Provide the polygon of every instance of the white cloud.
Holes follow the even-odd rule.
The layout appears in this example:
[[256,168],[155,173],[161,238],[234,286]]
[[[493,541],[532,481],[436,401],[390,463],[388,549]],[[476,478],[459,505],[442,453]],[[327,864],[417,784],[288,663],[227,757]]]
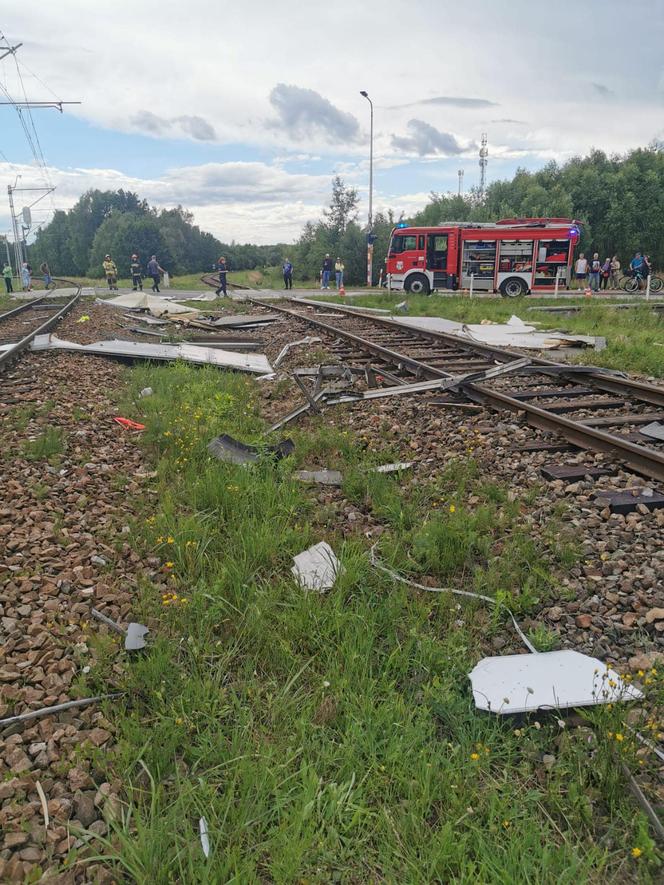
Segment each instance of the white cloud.
[[[55,196],[56,208],[66,209],[72,207],[82,193],[91,188],[116,190],[122,188],[134,191],[159,208],[169,208],[182,204],[192,211],[198,224],[221,239],[262,243],[292,240],[298,236],[304,223],[310,219],[319,217],[330,191],[330,175],[291,174],[280,167],[259,163],[233,162],[174,168],[158,178],[146,179],[126,175],[117,169],[81,168],[68,169],[48,168],[49,176],[56,188]],[[11,166],[0,162],[0,180],[11,180],[18,174],[22,175],[22,184],[33,183],[39,186],[38,173],[34,166]],[[50,213],[50,206],[44,202],[42,211],[34,211],[35,223],[45,219],[44,213]],[[5,209],[0,215],[0,231],[9,228],[9,213]]]

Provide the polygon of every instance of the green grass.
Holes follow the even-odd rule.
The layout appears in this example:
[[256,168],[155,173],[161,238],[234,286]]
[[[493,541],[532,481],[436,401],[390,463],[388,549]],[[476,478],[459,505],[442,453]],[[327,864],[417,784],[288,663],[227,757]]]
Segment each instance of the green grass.
[[[228,278],[229,283],[247,286],[254,288],[283,289],[283,279],[280,267],[235,271],[229,271]],[[170,288],[177,290],[209,291],[210,287],[205,283],[201,281],[201,276],[216,276],[213,270],[202,270],[192,274],[170,276]],[[95,287],[106,288],[106,278],[75,277],[68,276],[71,281],[86,287]],[[306,280],[294,279],[294,288],[317,288],[319,284],[317,280]],[[118,288],[132,288],[131,279],[122,277],[118,281]],[[151,284],[151,278],[145,278],[143,287],[149,291]],[[40,280],[36,280],[35,285],[40,284]]]
[[[295,467],[321,464],[342,469],[347,500],[381,520],[380,556],[416,579],[482,591],[520,611],[530,611],[555,585],[560,525],[538,538],[526,534],[519,503],[497,482],[484,487],[473,462],[457,462],[424,484],[403,476],[370,474],[367,468],[396,454],[390,444],[379,454],[350,433],[312,421],[307,431],[293,429],[296,457],[247,467],[221,463],[207,455],[206,442],[222,431],[249,442],[262,440],[263,423],[257,412],[258,384],[244,377],[175,365],[133,370],[124,413],[145,423],[146,458],[156,465],[155,494],[133,526],[132,546],[160,558],[159,578],[145,583],[131,610],[133,619],[155,618],[150,651],[128,663],[124,683],[127,699],[108,710],[118,730],[118,750],[95,763],[126,787],[128,804],[108,839],[95,842],[100,855],[127,881],[162,883],[565,882],[655,881],[658,858],[644,823],[609,763],[604,740],[563,732],[554,717],[535,724],[476,712],[466,675],[497,633],[509,631],[501,609],[444,595],[414,592],[371,568],[366,554],[370,543],[360,531],[344,538],[335,500],[322,500],[290,476]],[[290,576],[291,556],[323,538],[334,547],[346,570],[328,594],[304,593]],[[97,664],[78,687],[87,693],[105,689],[112,676],[113,655],[101,648]],[[198,818],[208,821],[212,856],[205,861],[198,838]],[[552,636],[536,630],[539,644],[553,646]],[[542,768],[542,754],[556,756],[552,770]],[[143,386],[153,387],[153,397],[137,400]],[[644,852],[637,863],[629,854],[634,845]]]
[[34,439],[26,442],[23,448],[23,456],[30,461],[49,459],[64,452],[66,447],[66,434],[59,428],[48,428],[45,432]]
[[[527,323],[538,323],[541,329],[555,329],[573,333],[602,336],[607,339],[607,349],[597,352],[590,349],[577,361],[650,375],[659,378],[664,377],[664,345],[664,325],[664,314],[649,310],[645,304],[630,310],[616,310],[607,303],[596,300],[588,302],[580,298],[558,299],[470,299],[466,296],[416,296],[400,292],[390,295],[386,293],[358,297],[344,303],[391,309],[404,300],[409,304],[409,316],[441,316],[448,319],[471,323],[479,323],[485,319],[497,322],[506,322],[514,313]],[[552,304],[558,306],[569,304],[581,306],[581,311],[567,316],[527,310],[532,306],[544,306]],[[330,295],[326,300],[343,300]],[[549,351],[551,358],[555,360],[555,351]],[[627,295],[622,301],[630,301]]]

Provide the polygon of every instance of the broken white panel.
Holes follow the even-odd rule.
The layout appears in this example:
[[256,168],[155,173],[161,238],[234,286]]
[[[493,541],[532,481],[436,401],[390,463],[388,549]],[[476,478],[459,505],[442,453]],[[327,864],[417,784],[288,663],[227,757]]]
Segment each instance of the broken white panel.
[[199,830],[202,850],[206,858],[208,858],[210,854],[210,848],[207,819],[204,817],[199,818]]
[[265,354],[244,353],[188,344],[170,344],[116,340],[102,341],[84,345],[59,339],[54,335],[38,335],[32,343],[31,350],[53,349],[123,358],[165,361],[181,359],[189,363],[214,365],[220,368],[227,368],[263,375],[273,370]]
[[485,658],[478,663],[469,675],[476,707],[501,715],[532,712],[544,709],[563,709],[640,699],[643,695],[639,690],[623,681],[618,674],[598,659],[570,650]]
[[387,473],[396,472],[408,469],[412,466],[414,462],[396,462],[378,466],[370,469],[370,472],[381,473]]
[[153,316],[189,314],[196,315],[200,313],[199,309],[186,306],[169,299],[155,296],[144,292],[132,292],[109,299],[99,299],[99,303],[112,307],[148,310]]
[[593,336],[571,335],[555,332],[539,331],[534,326],[525,324],[520,318],[513,315],[507,323],[465,324],[439,317],[394,317],[394,323],[427,331],[442,332],[480,343],[497,346],[539,350],[557,348],[564,346],[588,346],[602,349],[605,345],[605,339]]
[[343,567],[327,542],[320,542],[294,557],[294,565],[291,570],[301,587],[305,589],[314,590],[321,592],[332,588],[338,575],[343,572]]
[[314,343],[320,343],[321,341],[320,337],[310,336],[306,336],[305,338],[288,343],[283,347],[273,364],[275,369],[278,368],[283,361],[290,350],[297,346],[307,345]]
[[364,307],[360,305],[344,303],[337,303],[314,299],[310,299],[294,296],[292,301],[310,306],[316,307],[323,306],[337,309],[341,308],[359,313],[367,313],[379,315],[389,315],[391,310],[380,308]]

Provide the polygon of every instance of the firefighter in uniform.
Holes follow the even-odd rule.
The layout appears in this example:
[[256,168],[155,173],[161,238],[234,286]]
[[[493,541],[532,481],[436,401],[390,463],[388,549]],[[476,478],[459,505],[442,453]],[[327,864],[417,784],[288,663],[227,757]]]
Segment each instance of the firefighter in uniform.
[[117,290],[117,268],[115,263],[107,253],[103,262],[103,267],[108,285],[110,291]]
[[138,255],[134,254],[131,257],[131,262],[130,269],[133,291],[143,290],[142,281],[143,277],[139,260]]

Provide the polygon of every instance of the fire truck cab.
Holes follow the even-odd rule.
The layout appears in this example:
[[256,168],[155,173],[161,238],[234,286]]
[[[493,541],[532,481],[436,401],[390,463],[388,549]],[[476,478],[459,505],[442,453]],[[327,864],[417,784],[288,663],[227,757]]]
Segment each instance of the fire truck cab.
[[472,289],[476,291],[500,292],[504,297],[517,297],[533,291],[553,291],[558,276],[558,286],[565,289],[570,283],[574,249],[581,235],[578,222],[564,218],[546,219],[507,219],[492,223],[446,223],[436,227],[413,227],[398,225],[392,232],[386,263],[386,281],[389,288],[424,294],[439,290]]

